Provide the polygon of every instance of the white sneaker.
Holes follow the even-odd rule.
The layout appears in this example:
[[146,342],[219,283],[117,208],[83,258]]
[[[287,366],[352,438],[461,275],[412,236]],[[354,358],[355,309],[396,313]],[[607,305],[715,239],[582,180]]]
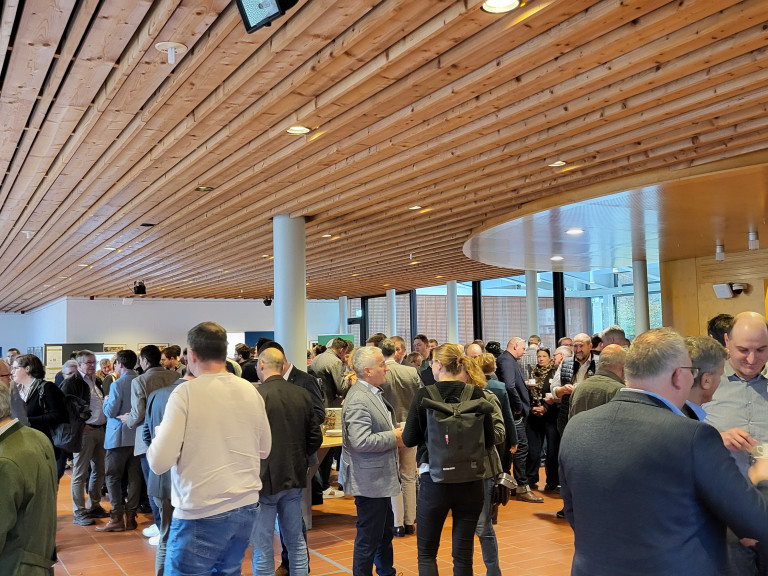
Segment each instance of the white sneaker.
[[160,541],[160,536],[159,534],[150,538],[149,537],[148,543],[152,546],[158,546]]
[[160,532],[159,529],[156,524],[153,523],[148,527],[142,530],[142,533],[145,537],[150,538],[158,536]]

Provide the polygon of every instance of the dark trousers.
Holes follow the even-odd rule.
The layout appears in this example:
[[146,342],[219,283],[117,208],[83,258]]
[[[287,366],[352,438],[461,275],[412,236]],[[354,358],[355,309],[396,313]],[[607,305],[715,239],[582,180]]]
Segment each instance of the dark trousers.
[[[106,450],[105,465],[106,483],[112,509],[119,512],[125,511],[136,512],[139,504],[141,485],[141,471],[138,457],[133,455],[134,446],[126,446]],[[125,472],[128,478],[127,490],[127,507],[124,503],[122,483]]]
[[526,473],[529,484],[537,484],[539,479],[539,472],[541,456],[545,438],[547,447],[545,464],[546,480],[546,486],[555,487],[559,485],[559,477],[558,458],[560,437],[557,431],[557,420],[536,416],[529,416],[527,423],[528,453],[526,468]]
[[449,510],[453,518],[452,539],[452,552],[454,567],[453,572],[454,576],[473,576],[473,560],[474,534],[484,502],[484,488],[482,480],[466,483],[435,483],[428,472],[421,474],[417,508],[417,534],[418,568],[419,576],[438,576],[437,557],[442,529]]
[[[140,459],[142,472],[145,485],[148,485],[148,480],[150,471],[150,467],[147,460],[146,454],[144,454],[139,456]],[[159,529],[161,526],[160,512],[153,498],[149,496],[149,501],[150,505],[153,515],[153,519],[155,524]]]
[[330,486],[330,476],[332,468],[333,459],[340,459],[341,451],[341,447],[337,448],[331,448],[319,465],[317,473],[319,477],[322,490],[327,490]]
[[514,477],[519,486],[524,486],[528,484],[528,478],[526,472],[526,467],[529,449],[526,428],[527,417],[523,416],[519,416],[515,421],[515,426],[518,437],[518,448],[513,457],[513,471]]
[[392,544],[394,519],[390,497],[380,498],[371,498],[360,496],[355,496],[355,501],[357,512],[356,535],[354,546],[353,563],[353,576],[371,576],[375,564],[378,576],[394,576],[396,572],[393,566],[393,548]]

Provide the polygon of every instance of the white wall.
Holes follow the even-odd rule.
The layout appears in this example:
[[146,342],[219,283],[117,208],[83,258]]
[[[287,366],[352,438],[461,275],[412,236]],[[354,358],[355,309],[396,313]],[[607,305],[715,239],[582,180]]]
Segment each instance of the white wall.
[[[274,330],[274,308],[265,306],[261,300],[165,299],[135,298],[130,306],[122,305],[122,299],[107,299],[65,298],[25,314],[0,314],[0,345],[5,353],[9,347],[16,347],[25,352],[28,346],[41,346],[46,343],[103,342],[107,344],[124,344],[133,349],[139,343],[175,343],[184,346],[187,331],[199,322],[214,321],[220,324],[229,332]],[[307,340],[314,340],[319,333],[335,333],[338,326],[338,303],[334,300],[307,301]]]
[[60,299],[24,314],[0,314],[0,345],[2,349],[3,356],[7,356],[7,350],[11,347],[18,348],[22,353],[26,353],[28,347],[41,347],[45,343],[66,342],[66,316],[67,304],[66,299]]

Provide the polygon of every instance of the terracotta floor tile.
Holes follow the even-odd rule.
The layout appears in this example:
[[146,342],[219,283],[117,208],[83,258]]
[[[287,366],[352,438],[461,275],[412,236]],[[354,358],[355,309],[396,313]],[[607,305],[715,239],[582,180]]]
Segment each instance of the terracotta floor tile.
[[[567,522],[556,518],[555,514],[562,506],[562,500],[544,493],[544,504],[511,501],[499,510],[499,523],[494,527],[497,535],[502,572],[522,576],[569,576],[573,550],[573,533]],[[141,534],[141,530],[150,524],[152,516],[139,514],[139,530],[117,533],[95,533],[95,527],[81,527],[73,524],[70,491],[70,477],[67,473],[60,484],[58,508],[57,547],[61,561],[54,569],[54,576],[154,576],[155,550]],[[324,504],[313,508],[313,529],[308,532],[312,576],[332,576],[351,573],[356,516],[353,497],[346,497],[326,500]],[[410,536],[393,540],[396,570],[406,576],[417,576],[417,537]],[[449,515],[445,523],[438,559],[440,573],[452,573],[451,540],[452,519]],[[477,575],[485,573],[479,542],[475,540],[474,570]],[[244,558],[242,576],[252,576],[251,555],[249,548]],[[109,510],[109,504],[105,499],[101,504]]]

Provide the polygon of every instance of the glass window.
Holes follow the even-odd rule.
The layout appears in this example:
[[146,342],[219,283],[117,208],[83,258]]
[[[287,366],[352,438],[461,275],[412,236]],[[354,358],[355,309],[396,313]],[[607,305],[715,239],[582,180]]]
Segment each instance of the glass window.
[[[424,334],[431,339],[436,339],[440,345],[448,340],[447,325],[447,290],[446,285],[417,289],[417,333]],[[458,313],[458,329],[459,343],[466,344],[474,339],[473,332],[472,299],[471,282],[457,284]]]

